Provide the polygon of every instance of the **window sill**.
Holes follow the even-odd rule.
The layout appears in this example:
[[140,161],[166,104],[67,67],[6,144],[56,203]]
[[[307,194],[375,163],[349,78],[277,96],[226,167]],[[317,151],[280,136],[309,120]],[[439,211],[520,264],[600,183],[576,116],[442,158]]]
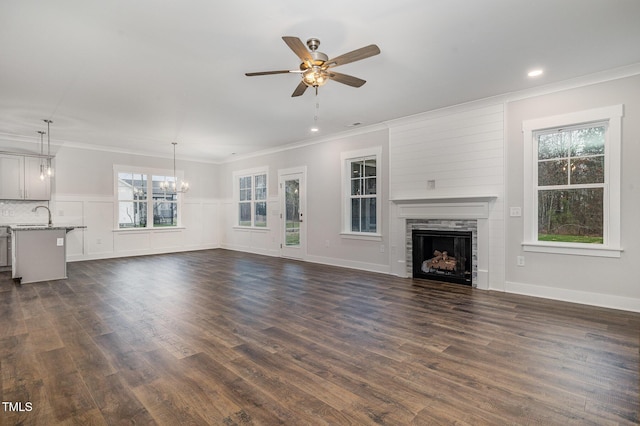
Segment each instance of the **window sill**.
[[382,241],[382,234],[376,233],[360,233],[342,232],[340,234],[341,238],[348,239],[364,240],[371,241]]
[[622,248],[615,248],[598,245],[594,245],[570,243],[529,242],[526,242],[522,243],[523,251],[530,252],[560,254],[584,256],[606,257],[613,258],[620,258],[623,250]]
[[149,227],[127,228],[123,228],[113,229],[113,232],[121,232],[125,233],[130,232],[137,232],[160,231],[177,231],[187,229],[183,226],[173,226],[171,227]]
[[263,231],[268,232],[266,231],[271,231],[271,229],[267,227],[263,227],[243,226],[233,226],[232,229],[237,230],[257,231]]

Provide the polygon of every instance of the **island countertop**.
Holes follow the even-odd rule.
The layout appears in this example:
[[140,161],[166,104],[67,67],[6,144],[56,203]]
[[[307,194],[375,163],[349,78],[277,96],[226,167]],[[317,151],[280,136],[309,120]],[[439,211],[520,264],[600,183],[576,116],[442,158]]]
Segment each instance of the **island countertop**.
[[12,232],[19,231],[29,231],[52,230],[65,230],[68,232],[75,229],[80,229],[87,228],[87,226],[81,225],[53,225],[51,226],[47,225],[31,224],[26,225],[9,225],[8,227]]

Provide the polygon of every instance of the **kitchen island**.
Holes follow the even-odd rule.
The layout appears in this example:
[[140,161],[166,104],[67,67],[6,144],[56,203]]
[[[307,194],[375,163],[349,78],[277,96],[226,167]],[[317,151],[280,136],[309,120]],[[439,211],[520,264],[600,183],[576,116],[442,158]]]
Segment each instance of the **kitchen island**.
[[12,278],[19,283],[26,283],[62,279],[67,279],[66,250],[66,234],[77,228],[87,228],[83,226],[21,225],[14,225],[10,227],[12,235]]

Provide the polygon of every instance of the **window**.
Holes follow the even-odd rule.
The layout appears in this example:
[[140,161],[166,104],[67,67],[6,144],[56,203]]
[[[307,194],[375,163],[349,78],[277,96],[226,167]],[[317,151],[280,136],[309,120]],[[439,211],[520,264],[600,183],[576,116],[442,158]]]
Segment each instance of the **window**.
[[343,226],[343,234],[379,236],[381,211],[381,206],[379,201],[381,180],[380,173],[380,166],[381,148],[344,153],[342,157],[343,167],[343,183],[344,187],[343,206],[344,213]]
[[[153,227],[177,227],[180,208],[178,194],[175,187],[175,177],[166,175],[124,170],[119,166],[115,166],[115,171],[117,191],[118,217],[117,229],[129,229]],[[152,221],[147,220],[151,217]]]
[[619,256],[620,164],[620,124],[622,113],[622,106],[585,111],[568,115],[528,121],[523,124],[525,136],[525,250],[561,253],[606,256]]
[[249,171],[233,173],[237,187],[238,221],[238,226],[267,228],[267,172],[263,169],[252,172]]

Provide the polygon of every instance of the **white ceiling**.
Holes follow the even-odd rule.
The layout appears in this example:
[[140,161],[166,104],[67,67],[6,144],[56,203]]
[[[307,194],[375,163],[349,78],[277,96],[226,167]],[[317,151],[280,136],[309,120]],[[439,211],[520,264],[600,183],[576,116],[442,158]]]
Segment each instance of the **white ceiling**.
[[[274,147],[347,131],[355,121],[368,125],[468,101],[549,84],[613,68],[640,63],[640,0],[325,0],[321,2],[246,0],[242,1],[190,0],[1,0],[0,5],[0,137],[38,141],[36,131],[44,128],[43,118],[52,119],[51,138],[54,145],[92,145],[132,152],[169,156],[172,141],[178,140],[178,157],[215,162]],[[290,96],[301,77],[296,73],[246,78],[244,72],[295,69],[300,61],[281,39],[282,35],[321,39],[320,50],[333,57],[375,42],[382,54],[335,69],[368,80],[360,89],[331,81],[318,92],[320,134],[310,134],[316,100],[311,89],[298,99]],[[527,70],[542,66],[546,73],[538,79],[528,79]]]

